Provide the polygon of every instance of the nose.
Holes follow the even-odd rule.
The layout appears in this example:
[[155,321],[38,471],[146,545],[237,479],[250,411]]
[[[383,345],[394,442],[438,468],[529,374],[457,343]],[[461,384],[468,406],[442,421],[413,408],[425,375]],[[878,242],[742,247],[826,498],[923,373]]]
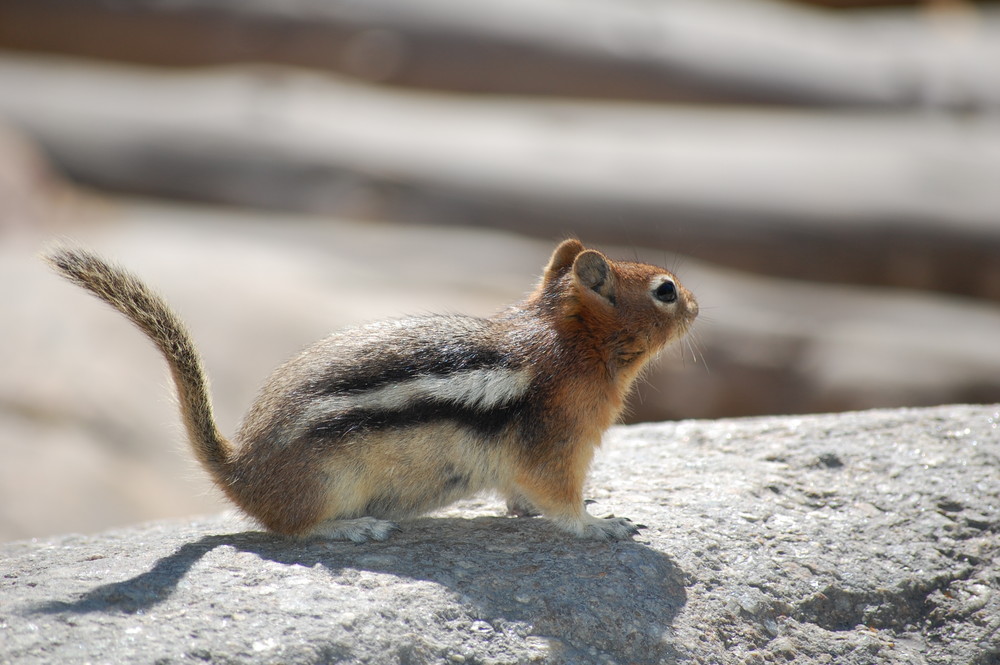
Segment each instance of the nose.
[[699,312],[699,307],[698,303],[693,296],[689,294],[686,300],[686,308],[691,318],[696,318]]

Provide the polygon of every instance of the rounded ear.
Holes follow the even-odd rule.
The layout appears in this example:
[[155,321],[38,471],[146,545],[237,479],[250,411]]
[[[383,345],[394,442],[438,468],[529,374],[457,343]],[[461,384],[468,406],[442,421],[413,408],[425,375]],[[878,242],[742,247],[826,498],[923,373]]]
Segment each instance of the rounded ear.
[[543,282],[547,283],[554,279],[556,279],[572,266],[575,258],[586,249],[577,239],[568,239],[560,243],[553,253],[545,270],[544,275]]
[[575,280],[579,285],[596,293],[613,304],[615,303],[615,283],[614,275],[605,256],[594,250],[585,250],[577,255],[574,261],[573,266]]

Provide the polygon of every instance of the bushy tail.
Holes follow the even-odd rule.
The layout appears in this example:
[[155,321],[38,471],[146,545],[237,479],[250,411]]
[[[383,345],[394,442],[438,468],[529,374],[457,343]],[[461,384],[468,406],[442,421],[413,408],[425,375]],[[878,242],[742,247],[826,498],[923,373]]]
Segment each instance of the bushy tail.
[[60,248],[49,253],[45,258],[60,274],[91,292],[126,316],[154,342],[168,362],[179,396],[180,411],[195,455],[219,484],[224,486],[225,470],[232,456],[232,445],[219,431],[214,418],[207,380],[200,358],[184,325],[163,300],[133,275],[125,270],[110,264],[94,254],[83,250]]

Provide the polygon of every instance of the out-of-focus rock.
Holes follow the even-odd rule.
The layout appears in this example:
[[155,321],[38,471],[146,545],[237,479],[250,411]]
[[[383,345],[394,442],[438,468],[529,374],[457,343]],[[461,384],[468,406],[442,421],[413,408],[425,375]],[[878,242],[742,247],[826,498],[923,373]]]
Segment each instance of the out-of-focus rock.
[[[676,361],[650,374],[650,385],[637,402],[634,416],[637,420],[779,413],[809,413],[904,405],[920,406],[954,402],[990,403],[1000,399],[1000,352],[994,340],[1000,328],[1000,305],[890,289],[811,284],[720,270],[688,261],[680,265],[685,281],[702,298],[702,318],[689,342],[671,354]],[[639,252],[643,259],[656,260],[655,252]]]
[[67,206],[79,197],[50,166],[46,158],[34,143],[5,123],[0,122],[0,242],[12,242],[26,236],[37,237],[58,227],[65,219]]

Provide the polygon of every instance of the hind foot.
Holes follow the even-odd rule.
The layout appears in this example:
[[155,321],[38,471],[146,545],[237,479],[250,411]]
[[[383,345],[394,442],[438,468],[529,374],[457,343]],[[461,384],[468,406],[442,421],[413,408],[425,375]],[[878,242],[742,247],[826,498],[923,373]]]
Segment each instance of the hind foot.
[[535,517],[541,514],[524,496],[515,493],[509,496],[506,501],[507,515],[514,517]]
[[371,517],[362,517],[354,519],[332,520],[323,523],[311,532],[309,536],[332,540],[349,540],[356,543],[363,543],[371,540],[378,541],[386,541],[393,532],[399,530],[398,525],[391,521],[381,520]]

